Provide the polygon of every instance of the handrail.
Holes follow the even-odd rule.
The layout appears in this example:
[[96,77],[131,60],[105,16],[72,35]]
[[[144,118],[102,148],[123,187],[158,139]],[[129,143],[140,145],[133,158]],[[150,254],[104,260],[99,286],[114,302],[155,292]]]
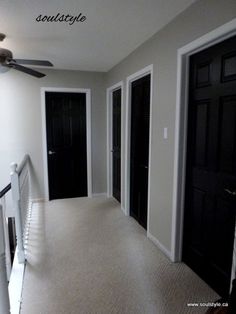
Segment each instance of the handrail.
[[16,170],[19,175],[20,175],[24,167],[29,159],[29,155],[27,154],[26,154],[20,164],[17,168]]
[[2,198],[11,188],[11,183],[9,183],[5,188],[0,191],[0,198]]

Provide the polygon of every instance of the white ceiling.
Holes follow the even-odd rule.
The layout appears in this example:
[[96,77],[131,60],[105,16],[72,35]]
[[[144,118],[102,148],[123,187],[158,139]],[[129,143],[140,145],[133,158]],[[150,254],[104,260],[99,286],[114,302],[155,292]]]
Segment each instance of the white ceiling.
[[[178,14],[191,4],[196,0],[66,0],[14,0],[10,1],[6,0],[0,0],[0,32],[4,33],[8,36],[0,45],[2,47],[12,50],[15,58],[44,59],[50,60],[57,69],[65,69],[95,71],[107,71],[128,55],[135,49],[169,22]],[[47,15],[65,14],[78,15],[81,11],[88,19],[82,23],[75,23],[71,26],[63,22],[39,23],[35,21],[36,17],[40,14]]]

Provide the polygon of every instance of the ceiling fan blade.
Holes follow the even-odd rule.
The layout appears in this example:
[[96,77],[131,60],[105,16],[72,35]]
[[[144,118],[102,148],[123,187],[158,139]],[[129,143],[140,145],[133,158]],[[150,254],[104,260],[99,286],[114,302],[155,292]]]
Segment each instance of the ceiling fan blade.
[[14,68],[14,69],[25,73],[31,75],[35,77],[40,78],[45,76],[45,74],[41,73],[30,68],[25,67],[18,64],[14,62],[10,62],[6,65],[9,67]]
[[50,61],[44,60],[35,60],[19,59],[14,59],[15,62],[20,64],[31,65],[44,66],[48,66],[52,67],[53,65]]

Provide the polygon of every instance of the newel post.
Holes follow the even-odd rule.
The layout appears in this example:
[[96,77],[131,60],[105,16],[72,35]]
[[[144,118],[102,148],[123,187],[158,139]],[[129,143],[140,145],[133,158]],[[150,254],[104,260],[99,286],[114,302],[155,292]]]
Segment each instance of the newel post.
[[6,269],[5,250],[4,231],[3,218],[4,220],[3,215],[2,207],[0,204],[0,313],[10,313],[10,307],[8,290],[8,286]]
[[25,259],[24,249],[23,242],[23,234],[21,214],[20,207],[20,196],[19,177],[17,171],[17,164],[15,163],[11,163],[10,168],[11,166],[11,171],[10,175],[11,179],[11,186],[13,203],[15,215],[16,232],[18,253],[17,254],[19,263],[24,263]]

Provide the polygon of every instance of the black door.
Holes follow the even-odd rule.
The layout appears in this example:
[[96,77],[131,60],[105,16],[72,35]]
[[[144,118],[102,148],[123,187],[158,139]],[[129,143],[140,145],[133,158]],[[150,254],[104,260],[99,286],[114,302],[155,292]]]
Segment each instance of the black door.
[[194,55],[190,59],[189,111],[188,124],[187,167],[184,232],[183,261],[188,265],[214,289],[222,296],[229,292],[234,238],[236,201],[236,68],[236,36]]
[[64,93],[46,92],[46,119],[47,141],[48,172],[49,182],[49,200],[73,197],[87,196],[87,157],[86,134],[86,93]]
[[113,195],[120,203],[121,195],[121,89],[120,89],[113,91],[112,95],[113,113],[113,119],[112,117],[113,123],[112,147],[113,159],[112,158],[113,165],[113,170],[112,174],[113,178]]
[[133,82],[131,88],[131,139],[130,162],[130,215],[136,219],[146,230],[147,227],[147,212],[148,190],[148,178],[149,156],[149,131],[150,109],[150,74]]

